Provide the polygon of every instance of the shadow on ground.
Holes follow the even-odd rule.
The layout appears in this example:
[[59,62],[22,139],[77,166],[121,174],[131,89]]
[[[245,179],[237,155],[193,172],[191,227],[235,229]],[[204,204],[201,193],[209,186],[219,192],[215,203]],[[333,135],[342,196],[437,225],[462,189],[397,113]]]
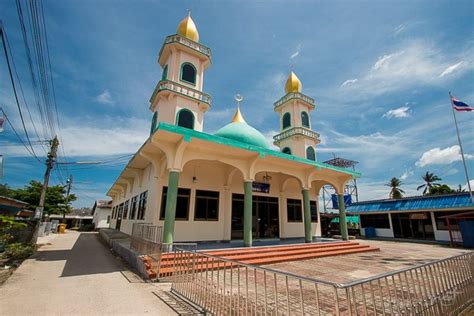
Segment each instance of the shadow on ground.
[[98,233],[81,233],[71,250],[42,250],[36,253],[32,258],[38,261],[66,261],[64,268],[60,277],[66,277],[75,276],[96,274],[117,272],[126,270],[121,264],[117,264],[117,259],[108,251],[104,251],[104,246],[99,240]]

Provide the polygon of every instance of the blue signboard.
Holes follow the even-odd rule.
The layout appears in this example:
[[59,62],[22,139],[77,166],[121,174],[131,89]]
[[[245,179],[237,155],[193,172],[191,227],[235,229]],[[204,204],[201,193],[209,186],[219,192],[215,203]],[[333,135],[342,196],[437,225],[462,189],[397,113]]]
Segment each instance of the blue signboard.
[[265,193],[269,193],[270,191],[270,185],[269,183],[253,182],[253,184],[252,191],[254,192]]
[[[331,197],[332,202],[334,210],[335,209],[339,209],[338,200],[338,195],[336,194],[332,194]],[[352,203],[351,196],[350,194],[346,194],[345,196],[344,194],[344,199],[345,205],[346,207],[350,205]]]

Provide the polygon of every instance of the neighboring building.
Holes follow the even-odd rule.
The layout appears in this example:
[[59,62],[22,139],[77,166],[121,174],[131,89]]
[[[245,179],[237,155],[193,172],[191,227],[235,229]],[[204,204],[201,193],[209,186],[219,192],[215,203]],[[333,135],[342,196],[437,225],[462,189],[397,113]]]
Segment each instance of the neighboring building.
[[94,205],[92,209],[93,220],[94,226],[96,229],[101,228],[105,228],[109,227],[110,220],[111,216],[112,202],[111,200],[97,200]]
[[[129,162],[107,193],[113,200],[110,227],[130,234],[134,223],[151,223],[164,226],[163,242],[184,241],[218,241],[243,240],[244,246],[252,246],[252,239],[305,237],[306,241],[311,241],[312,237],[321,235],[317,205],[320,189],[328,183],[334,187],[342,201],[345,183],[360,175],[353,171],[317,162],[315,146],[319,143],[319,134],[312,130],[310,113],[315,107],[315,100],[302,93],[302,84],[292,71],[285,85],[285,95],[274,103],[274,111],[278,113],[281,131],[273,137],[274,143],[280,150],[271,149],[266,137],[247,123],[238,106],[231,122],[213,134],[203,133],[204,117],[206,112],[211,109],[211,97],[203,92],[204,74],[211,62],[211,50],[199,42],[199,34],[189,15],[179,24],[177,34],[166,37],[159,54],[158,62],[164,71],[150,99],[150,108],[152,115],[150,136]],[[343,238],[347,239],[347,230],[342,227]],[[345,216],[343,204],[340,216]],[[241,96],[235,96],[238,102],[242,101]]]
[[375,228],[376,236],[380,237],[399,238],[442,241],[445,242],[450,240],[447,223],[445,216],[472,211],[474,211],[474,206],[471,201],[469,193],[456,193],[458,194],[436,195],[409,197],[398,199],[393,199],[366,201],[351,204],[347,209],[348,213],[360,215],[361,229],[361,234],[365,236],[365,228],[370,227]]
[[92,224],[93,217],[91,208],[86,208],[77,208],[73,209],[70,213],[65,215],[59,214],[51,214],[46,216],[51,220],[54,219],[58,220],[61,222],[65,221],[67,228],[78,228],[84,225]]
[[17,217],[28,218],[32,216],[33,216],[33,211],[27,210],[26,208],[29,204],[26,202],[3,196],[0,196],[0,215],[5,215]]

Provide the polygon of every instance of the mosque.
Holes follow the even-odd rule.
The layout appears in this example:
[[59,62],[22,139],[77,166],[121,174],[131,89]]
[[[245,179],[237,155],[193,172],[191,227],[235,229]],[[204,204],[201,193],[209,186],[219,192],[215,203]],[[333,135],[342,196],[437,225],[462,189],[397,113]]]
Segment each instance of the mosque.
[[[238,106],[229,124],[212,134],[203,132],[205,113],[212,110],[210,96],[203,91],[204,73],[211,64],[211,50],[199,42],[199,33],[192,19],[190,15],[180,22],[176,34],[166,37],[159,53],[158,62],[163,71],[150,99],[150,109],[153,114],[151,124],[150,136],[130,160],[107,193],[113,200],[110,227],[131,234],[133,223],[140,222],[163,226],[163,243],[190,241],[235,241],[251,247],[254,240],[272,239],[304,238],[308,243],[321,234],[318,201],[319,192],[324,185],[332,185],[339,196],[341,231],[342,239],[348,239],[343,198],[344,187],[347,182],[360,175],[356,172],[317,162],[316,147],[320,141],[318,133],[312,130],[310,115],[316,104],[314,99],[302,93],[302,83],[292,71],[284,87],[285,94],[274,103],[274,110],[279,116],[281,131],[273,137],[274,143],[280,150],[271,149],[266,138],[246,121]],[[235,96],[238,103],[243,99],[239,96]]]

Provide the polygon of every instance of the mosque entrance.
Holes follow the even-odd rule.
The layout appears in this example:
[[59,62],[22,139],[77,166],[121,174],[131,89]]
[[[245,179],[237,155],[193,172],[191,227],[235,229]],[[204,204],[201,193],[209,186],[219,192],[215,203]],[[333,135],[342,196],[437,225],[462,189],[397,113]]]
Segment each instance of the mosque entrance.
[[[252,220],[252,231],[253,239],[258,240],[258,239],[279,238],[279,209],[278,198],[261,196],[257,196],[253,195]],[[232,194],[232,209],[231,240],[243,240],[243,225],[244,203],[244,195],[240,194]]]

